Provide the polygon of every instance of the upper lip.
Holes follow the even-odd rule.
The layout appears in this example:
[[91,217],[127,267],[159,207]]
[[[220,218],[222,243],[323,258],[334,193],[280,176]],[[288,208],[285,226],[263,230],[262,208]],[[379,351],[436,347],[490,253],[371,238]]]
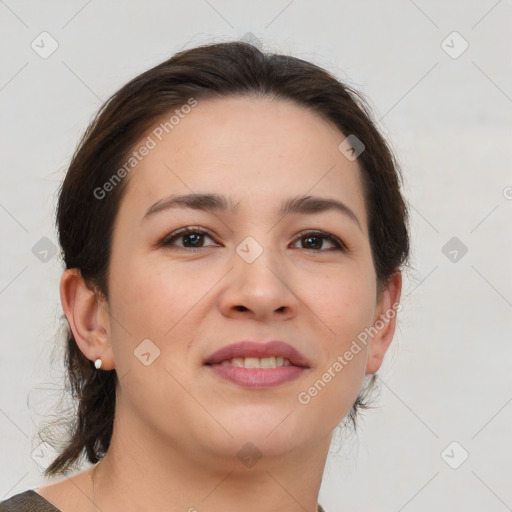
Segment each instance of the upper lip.
[[279,356],[289,360],[292,365],[304,367],[309,367],[309,363],[305,356],[296,349],[285,342],[279,341],[260,342],[250,341],[243,341],[225,346],[216,351],[207,358],[204,363],[208,365],[215,364],[237,357],[245,358],[250,357],[261,358],[274,356],[277,357]]

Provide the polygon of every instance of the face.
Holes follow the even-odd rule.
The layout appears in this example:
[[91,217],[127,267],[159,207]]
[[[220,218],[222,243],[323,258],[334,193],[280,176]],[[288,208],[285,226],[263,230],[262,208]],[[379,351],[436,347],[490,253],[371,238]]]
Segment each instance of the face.
[[[143,158],[131,174],[115,221],[109,280],[109,338],[113,364],[120,378],[120,398],[116,406],[122,415],[133,418],[167,442],[196,453],[209,453],[230,458],[248,441],[267,456],[303,449],[325,439],[349,411],[358,394],[364,375],[370,372],[371,344],[361,344],[350,360],[343,357],[363,331],[373,325],[383,311],[377,293],[359,165],[347,159],[337,148],[346,136],[322,118],[291,103],[267,99],[232,98],[200,102],[160,142]],[[262,370],[294,376],[291,380],[253,387],[224,377],[205,361],[218,349],[245,340],[260,342],[279,340],[296,349],[308,363],[306,368]],[[162,205],[172,196],[191,194],[222,195],[233,209]],[[292,198],[310,196],[342,203],[340,208],[297,209],[282,214],[281,206]],[[319,378],[323,384],[310,391]]]

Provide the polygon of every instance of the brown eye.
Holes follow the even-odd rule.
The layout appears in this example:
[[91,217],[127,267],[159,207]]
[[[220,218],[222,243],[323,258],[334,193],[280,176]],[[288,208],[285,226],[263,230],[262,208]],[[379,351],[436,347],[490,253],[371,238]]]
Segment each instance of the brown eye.
[[[338,250],[343,252],[347,251],[345,245],[336,237],[328,233],[320,231],[311,231],[301,233],[297,241],[303,241],[302,248],[307,249],[311,249],[314,251],[324,252],[327,250]],[[323,248],[324,244],[326,240],[335,246],[327,249]]]
[[[199,249],[205,247],[204,242],[205,237],[213,239],[208,233],[208,232],[202,229],[193,227],[187,227],[174,232],[165,238],[161,243],[161,245],[166,247],[173,246],[186,249]],[[182,245],[174,243],[178,240],[182,242]]]

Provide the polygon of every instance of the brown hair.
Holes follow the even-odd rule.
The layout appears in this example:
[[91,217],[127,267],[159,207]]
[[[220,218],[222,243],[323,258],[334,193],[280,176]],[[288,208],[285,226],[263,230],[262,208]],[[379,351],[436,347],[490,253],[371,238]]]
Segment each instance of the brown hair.
[[[249,43],[230,42],[201,46],[180,52],[164,62],[135,77],[105,102],[85,132],[73,156],[60,190],[56,219],[65,268],[77,268],[90,289],[108,300],[108,276],[114,222],[127,181],[123,179],[101,200],[93,192],[103,186],[124,163],[135,145],[160,118],[187,103],[189,99],[223,98],[237,96],[258,96],[286,100],[313,111],[334,123],[345,136],[354,135],[364,144],[365,150],[357,157],[361,170],[368,220],[369,237],[379,290],[388,282],[393,273],[406,263],[409,253],[408,218],[407,209],[400,190],[398,165],[391,151],[371,120],[370,112],[363,97],[325,70],[309,62],[290,56],[263,53]],[[72,469],[84,452],[90,464],[98,462],[108,450],[113,430],[117,376],[115,370],[97,370],[78,348],[68,323],[66,327],[67,343],[65,361],[69,382],[68,390],[78,403],[65,443],[55,459],[44,472],[45,476],[54,476]],[[373,374],[366,389],[362,390],[346,418],[355,425],[357,409],[367,407],[363,399],[376,381]]]

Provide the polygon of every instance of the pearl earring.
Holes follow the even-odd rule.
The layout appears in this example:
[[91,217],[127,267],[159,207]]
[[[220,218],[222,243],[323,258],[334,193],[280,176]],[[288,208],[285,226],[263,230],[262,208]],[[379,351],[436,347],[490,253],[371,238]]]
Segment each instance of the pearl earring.
[[100,369],[102,364],[102,362],[101,358],[99,358],[95,360],[94,364],[96,369]]

